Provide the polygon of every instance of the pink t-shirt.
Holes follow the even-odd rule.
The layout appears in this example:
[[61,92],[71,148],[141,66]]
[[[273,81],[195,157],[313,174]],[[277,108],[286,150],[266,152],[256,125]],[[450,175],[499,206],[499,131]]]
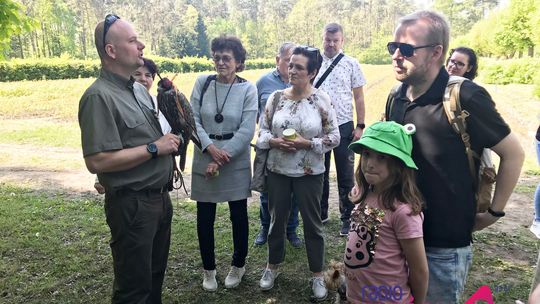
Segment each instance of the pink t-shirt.
[[356,205],[351,215],[351,226],[348,236],[344,258],[345,270],[347,277],[347,298],[350,303],[409,303],[410,287],[408,283],[408,267],[399,240],[423,237],[422,227],[423,215],[410,215],[411,209],[409,205],[401,203],[396,203],[396,211],[385,210],[381,204],[375,200],[369,200],[365,209],[360,210],[360,204]]

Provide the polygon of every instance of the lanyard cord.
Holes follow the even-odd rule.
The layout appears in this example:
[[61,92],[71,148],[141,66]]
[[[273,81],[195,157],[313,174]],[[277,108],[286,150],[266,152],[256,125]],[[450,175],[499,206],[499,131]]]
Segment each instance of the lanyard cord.
[[235,78],[230,85],[226,95],[223,103],[221,107],[221,109],[220,110],[218,105],[217,90],[217,78],[214,84],[215,86],[215,93],[216,111],[220,116],[224,108],[226,101],[227,103],[228,96],[230,92],[232,87],[236,80],[236,76]]

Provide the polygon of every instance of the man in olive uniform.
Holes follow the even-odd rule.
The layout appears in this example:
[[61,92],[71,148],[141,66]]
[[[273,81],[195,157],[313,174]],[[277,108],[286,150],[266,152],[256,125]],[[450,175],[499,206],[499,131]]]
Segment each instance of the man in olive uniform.
[[168,188],[172,179],[173,161],[171,154],[177,151],[180,142],[178,136],[169,133],[163,136],[151,98],[146,89],[130,76],[137,68],[143,65],[143,54],[144,44],[140,42],[131,24],[114,15],[108,15],[103,22],[98,23],[95,30],[95,43],[102,65],[99,77],[86,91],[81,98],[79,106],[79,122],[81,130],[82,146],[86,166],[91,173],[96,173],[105,189],[105,212],[111,235],[110,244],[113,258],[114,276],[112,303],[161,303],[161,291],[168,258],[172,209]]

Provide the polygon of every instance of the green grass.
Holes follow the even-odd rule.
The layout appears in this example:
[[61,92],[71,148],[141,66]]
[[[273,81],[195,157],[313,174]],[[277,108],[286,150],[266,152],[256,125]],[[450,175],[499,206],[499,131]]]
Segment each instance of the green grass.
[[[0,186],[0,257],[0,302],[11,303],[108,303],[112,279],[112,262],[108,243],[109,235],[101,202],[94,197],[71,197],[60,194],[37,192],[4,184]],[[195,203],[190,201],[176,201],[174,205],[173,230],[168,270],[164,288],[164,303],[265,303],[269,300],[274,300],[278,303],[297,303],[308,299],[311,293],[307,280],[310,276],[305,249],[296,249],[288,245],[286,259],[282,268],[283,274],[276,282],[275,288],[269,292],[260,292],[258,283],[267,255],[266,247],[250,247],[247,262],[247,272],[241,288],[230,291],[223,289],[223,280],[229,268],[232,250],[231,230],[227,204],[219,204],[215,226],[216,240],[216,260],[220,287],[216,293],[205,293],[201,287],[202,277],[196,230],[196,212]],[[344,249],[344,239],[337,236],[338,224],[335,220],[326,227],[327,259],[339,259]],[[250,244],[258,228],[258,203],[249,206],[250,228]]]
[[[0,257],[0,303],[109,303],[112,278],[112,261],[108,244],[109,236],[101,201],[94,196],[76,196],[51,192],[37,192],[31,189],[2,184],[0,188]],[[278,279],[273,290],[266,292],[259,291],[258,282],[267,257],[266,246],[258,247],[250,246],[247,261],[247,272],[240,289],[230,290],[222,288],[224,279],[230,264],[232,249],[231,230],[227,204],[218,204],[215,230],[216,236],[216,254],[219,288],[215,293],[204,292],[201,287],[202,276],[196,231],[196,207],[193,201],[174,201],[174,212],[169,265],[164,286],[164,303],[307,303],[311,292],[307,280],[309,276],[305,248],[296,249],[287,244],[285,262],[281,268],[282,274]],[[525,227],[518,227],[512,235],[489,230],[475,234],[474,257],[465,293],[467,297],[483,285],[489,285],[494,291],[496,303],[512,303],[516,299],[527,299],[539,245]],[[333,219],[325,228],[326,259],[341,259],[345,240],[337,236],[338,225],[335,213]],[[258,204],[253,204],[249,206],[250,230],[250,244],[258,230]]]
[[[534,239],[526,227],[520,227],[511,235],[504,233],[500,233],[490,230],[474,233],[473,258],[473,264],[470,270],[466,288],[465,295],[470,296],[481,286],[486,285],[490,286],[494,295],[495,303],[514,303],[515,299],[527,300],[530,289],[532,277],[534,276],[536,260],[538,252],[538,241]],[[504,256],[493,254],[494,249],[498,252],[505,252]]]
[[7,119],[0,121],[0,144],[25,144],[32,145],[37,148],[43,146],[58,147],[81,148],[79,124],[75,121],[57,121],[43,118],[38,120],[24,119]]
[[[108,243],[109,235],[101,202],[93,196],[42,192],[20,186],[0,184],[0,303],[108,303],[112,279],[111,258]],[[80,135],[77,120],[78,99],[94,79],[74,79],[68,80],[31,81],[0,83],[0,168],[12,167],[41,170],[86,170],[80,150]],[[241,289],[228,291],[221,288],[215,293],[204,293],[201,288],[201,267],[195,225],[195,203],[188,201],[174,203],[173,236],[164,294],[164,303],[306,303],[311,291],[306,281],[309,276],[305,249],[297,250],[288,245],[284,273],[273,290],[265,293],[259,292],[258,283],[266,258],[266,247],[250,247],[248,258],[248,271]],[[504,287],[508,290],[495,292],[496,303],[512,303],[516,299],[527,299],[539,245],[525,227],[517,225],[511,236],[491,229],[475,234],[474,259],[465,294],[469,297],[479,286]],[[531,96],[532,87],[526,85],[486,86],[497,103],[498,109],[519,137],[527,154],[523,179],[514,192],[525,197],[525,203],[531,200],[540,172],[531,142],[538,123],[537,112],[539,101]],[[395,82],[390,66],[361,65],[368,82],[365,88],[366,124],[378,121],[383,110],[388,92]],[[218,278],[221,287],[229,266],[232,242],[227,205],[219,205],[216,223],[216,255],[218,267]],[[341,258],[344,247],[344,239],[337,237],[338,224],[335,220],[326,226],[327,260]],[[177,75],[175,82],[189,98],[197,73]],[[251,242],[258,229],[258,202],[249,206]],[[241,75],[254,83],[266,70],[244,71]],[[190,172],[190,163],[188,159],[186,171]]]

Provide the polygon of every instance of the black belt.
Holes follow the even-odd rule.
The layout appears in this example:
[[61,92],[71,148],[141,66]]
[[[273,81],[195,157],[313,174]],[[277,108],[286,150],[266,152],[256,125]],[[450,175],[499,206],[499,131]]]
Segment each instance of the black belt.
[[138,190],[134,190],[127,188],[121,188],[117,190],[116,190],[115,194],[117,195],[136,194],[150,195],[151,194],[162,194],[168,192],[168,186],[164,186],[160,188],[154,188]]
[[229,133],[225,134],[220,134],[222,135],[216,134],[209,134],[209,138],[211,139],[220,140],[226,140],[231,139],[234,135],[234,133]]

